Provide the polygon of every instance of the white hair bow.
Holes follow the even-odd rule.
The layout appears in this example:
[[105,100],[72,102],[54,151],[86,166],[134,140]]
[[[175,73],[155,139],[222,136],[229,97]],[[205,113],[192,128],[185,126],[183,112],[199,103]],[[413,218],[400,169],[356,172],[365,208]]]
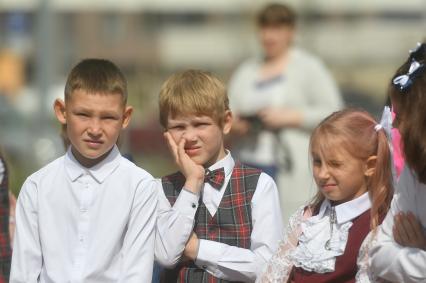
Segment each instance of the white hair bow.
[[412,83],[412,79],[411,77],[419,68],[425,66],[413,59],[410,66],[407,74],[401,75],[395,78],[394,77],[393,83],[394,85],[398,85],[401,91],[409,87]]
[[384,130],[389,141],[391,140],[392,136],[391,137],[392,121],[392,114],[389,106],[385,106],[382,114],[381,119],[379,124],[375,125],[375,130],[378,131],[381,129],[383,129]]

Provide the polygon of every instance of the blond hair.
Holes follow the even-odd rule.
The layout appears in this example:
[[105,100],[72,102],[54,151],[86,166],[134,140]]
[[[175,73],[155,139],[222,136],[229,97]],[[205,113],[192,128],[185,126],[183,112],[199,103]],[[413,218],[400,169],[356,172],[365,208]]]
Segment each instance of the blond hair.
[[[372,115],[365,111],[357,109],[345,109],[331,114],[321,122],[314,130],[310,139],[310,148],[312,153],[313,144],[318,144],[327,151],[333,151],[340,147],[347,151],[351,156],[357,159],[366,161],[369,157],[374,155],[377,157],[374,174],[366,180],[370,199],[372,204],[371,209],[371,220],[370,225],[371,229],[376,228],[384,217],[389,209],[393,194],[393,188],[390,151],[387,139],[384,130],[374,130],[377,123]],[[324,199],[324,195],[319,191],[311,203],[314,208],[318,208]]]
[[169,77],[162,85],[159,96],[160,123],[166,128],[169,117],[175,117],[178,115],[205,115],[211,117],[217,122],[219,126],[223,126],[225,113],[229,108],[229,101],[224,84],[218,78],[207,72],[199,70],[187,70],[182,72],[176,73]]

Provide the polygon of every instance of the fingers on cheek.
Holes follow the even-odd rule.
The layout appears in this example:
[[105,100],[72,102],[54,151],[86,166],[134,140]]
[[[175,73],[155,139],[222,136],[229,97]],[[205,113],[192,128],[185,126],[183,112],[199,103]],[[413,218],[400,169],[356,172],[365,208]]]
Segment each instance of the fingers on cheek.
[[393,234],[395,241],[399,242],[399,236],[397,228],[394,226],[393,229]]

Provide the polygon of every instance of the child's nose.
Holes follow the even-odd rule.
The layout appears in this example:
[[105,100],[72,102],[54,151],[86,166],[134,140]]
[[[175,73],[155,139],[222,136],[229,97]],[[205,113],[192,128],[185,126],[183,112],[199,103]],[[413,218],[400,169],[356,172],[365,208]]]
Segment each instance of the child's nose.
[[88,128],[88,133],[92,135],[96,136],[100,135],[102,131],[100,122],[96,119],[93,119],[90,124]]
[[319,171],[319,177],[322,179],[326,179],[330,176],[329,173],[328,167],[324,165],[323,167],[322,165]]
[[182,136],[182,138],[184,138],[188,141],[195,141],[197,139],[197,135],[195,130],[190,128],[188,129],[186,129]]

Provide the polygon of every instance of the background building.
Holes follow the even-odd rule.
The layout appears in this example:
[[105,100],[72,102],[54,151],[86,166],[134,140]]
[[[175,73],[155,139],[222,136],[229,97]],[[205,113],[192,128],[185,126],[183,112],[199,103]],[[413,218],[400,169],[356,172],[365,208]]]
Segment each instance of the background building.
[[[226,82],[232,72],[241,61],[258,51],[253,14],[266,2],[259,0],[220,0],[210,1],[188,0],[85,0],[0,0],[0,140],[11,164],[12,189],[17,193],[25,177],[42,165],[62,154],[63,149],[59,134],[59,127],[53,116],[52,105],[54,98],[62,96],[66,75],[72,66],[81,59],[89,57],[103,57],[114,61],[125,71],[130,87],[130,103],[137,108],[131,126],[122,140],[123,151],[132,154],[137,164],[149,170],[155,175],[161,175],[173,167],[162,139],[156,100],[161,82],[174,71],[185,68],[200,68],[214,72]],[[348,0],[288,1],[300,15],[297,44],[322,58],[334,75],[345,98],[347,104],[364,107],[377,115],[386,100],[386,89],[391,75],[415,43],[426,38],[426,0],[372,0],[352,1]]]

